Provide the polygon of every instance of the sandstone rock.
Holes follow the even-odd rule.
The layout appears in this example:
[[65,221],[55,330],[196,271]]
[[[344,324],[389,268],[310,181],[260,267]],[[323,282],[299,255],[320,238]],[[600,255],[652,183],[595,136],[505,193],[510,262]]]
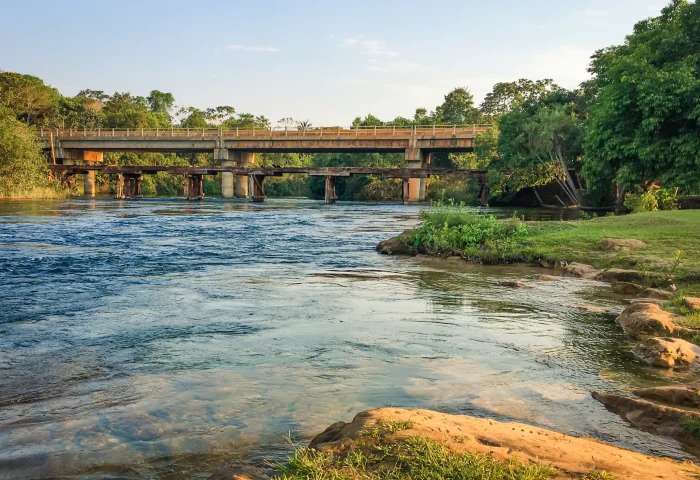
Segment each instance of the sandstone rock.
[[496,460],[505,460],[516,456],[522,462],[539,462],[550,464],[561,471],[557,479],[578,479],[594,470],[603,470],[620,479],[653,480],[690,480],[700,473],[700,468],[690,463],[682,463],[629,451],[590,439],[574,437],[530,425],[446,414],[424,410],[386,408],[358,414],[351,423],[337,422],[311,441],[310,447],[326,452],[332,452],[342,456],[364,447],[362,432],[384,422],[409,422],[409,428],[394,433],[384,432],[379,441],[386,444],[417,436],[433,439],[458,454],[473,452],[492,455]]
[[232,463],[220,468],[213,474],[206,480],[270,480],[270,478],[265,471],[259,468],[239,462],[232,462]]
[[675,438],[689,444],[697,445],[698,441],[688,434],[681,426],[681,421],[687,417],[694,417],[700,420],[700,414],[688,410],[666,406],[644,400],[609,393],[593,392],[592,397],[601,402],[609,410],[619,415],[640,429],[660,435]]
[[389,255],[412,255],[413,253],[406,243],[408,235],[414,231],[412,230],[407,230],[397,236],[381,242],[376,247],[376,251],[382,254]]
[[641,272],[634,270],[630,270],[613,268],[602,271],[597,277],[597,280],[611,283],[616,282],[642,282],[646,279],[646,275]]
[[665,404],[689,408],[700,408],[700,383],[685,385],[678,385],[635,390],[633,393],[638,396],[647,399],[661,402]]
[[551,275],[541,274],[536,274],[538,275],[533,275],[531,278],[535,280],[544,281],[556,281],[560,280],[560,277],[555,276]]
[[674,293],[669,291],[653,288],[646,288],[642,294],[646,298],[650,298],[664,300],[668,300],[673,299]]
[[578,263],[572,263],[564,266],[564,273],[569,276],[579,277],[586,279],[595,279],[600,273],[600,271],[589,265]]
[[628,282],[616,282],[618,281],[612,283],[612,290],[614,293],[628,295],[637,295],[646,289],[642,286],[634,283]]
[[575,307],[579,310],[592,313],[606,313],[607,311],[606,309],[599,307],[592,306],[586,305],[580,305]]
[[498,283],[501,286],[512,288],[524,288],[528,289],[533,287],[526,284],[521,281],[515,280],[505,280]]
[[615,250],[617,251],[622,250],[637,249],[646,247],[648,245],[644,242],[636,239],[621,239],[605,238],[601,244],[601,248],[605,250]]
[[649,303],[659,305],[663,305],[667,301],[653,298],[635,298],[628,301],[632,304],[645,303]]
[[684,340],[676,338],[661,338],[655,337],[647,339],[636,346],[633,350],[633,354],[641,361],[649,365],[660,367],[672,368],[680,366],[691,366],[700,367],[700,347]]
[[636,338],[640,338],[648,336],[688,336],[692,334],[690,330],[676,325],[674,321],[674,315],[661,309],[658,305],[650,303],[637,303],[631,305],[624,310],[616,320],[622,327],[627,334]]
[[700,310],[700,298],[686,297],[685,296],[684,301],[685,306],[691,310]]

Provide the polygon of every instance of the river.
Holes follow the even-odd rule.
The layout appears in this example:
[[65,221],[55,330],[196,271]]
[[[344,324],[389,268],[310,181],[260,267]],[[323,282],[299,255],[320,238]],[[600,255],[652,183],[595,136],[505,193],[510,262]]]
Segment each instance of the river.
[[[635,364],[630,353],[631,342],[612,321],[625,304],[602,283],[577,279],[532,283],[533,290],[510,289],[497,285],[500,278],[524,279],[542,269],[520,266],[483,267],[452,260],[389,257],[375,254],[374,244],[418,223],[419,207],[394,204],[342,203],[330,206],[307,200],[270,200],[263,204],[156,199],[128,202],[97,198],[60,201],[0,201],[0,478],[202,478],[230,458],[283,460],[294,445],[301,445],[332,422],[349,419],[361,410],[385,406],[433,408],[449,412],[520,420],[574,434],[589,436],[643,452],[689,459],[678,443],[635,430],[589,397],[591,389],[614,390],[667,383],[666,374]],[[598,314],[580,311],[580,305],[601,307],[613,313]],[[493,209],[497,215],[513,215],[511,211]]]

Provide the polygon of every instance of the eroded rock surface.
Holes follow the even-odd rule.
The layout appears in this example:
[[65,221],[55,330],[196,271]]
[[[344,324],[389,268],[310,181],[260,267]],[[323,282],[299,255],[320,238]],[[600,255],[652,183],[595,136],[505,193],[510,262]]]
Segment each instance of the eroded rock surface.
[[700,310],[700,298],[686,297],[685,296],[684,301],[685,306],[691,310]]
[[637,295],[644,291],[644,287],[634,283],[628,282],[612,282],[612,290],[614,293],[626,295]]
[[361,447],[362,432],[376,426],[382,422],[409,422],[410,428],[383,437],[382,442],[392,443],[414,436],[421,436],[440,442],[456,453],[476,452],[492,455],[495,459],[502,460],[517,456],[520,461],[548,463],[561,470],[563,474],[556,478],[579,478],[595,470],[603,470],[620,479],[657,480],[691,480],[700,474],[700,468],[690,464],[649,456],[619,448],[590,439],[573,437],[541,428],[519,423],[509,423],[458,415],[452,415],[424,410],[386,408],[360,413],[350,423],[338,422],[312,440],[310,447],[342,455]]
[[534,275],[531,277],[533,280],[544,281],[556,281],[560,280],[560,277],[555,276],[551,275],[541,274],[536,274],[538,275]]
[[635,390],[633,393],[638,396],[646,399],[660,402],[668,405],[689,408],[700,408],[700,383],[685,385],[678,385]]
[[233,462],[220,468],[213,474],[206,480],[271,480],[264,470],[241,462]]
[[627,334],[636,338],[645,338],[649,336],[672,337],[691,335],[693,333],[688,329],[677,326],[674,321],[675,315],[661,309],[658,305],[650,303],[637,303],[631,305],[624,310],[616,320],[622,327]]
[[381,242],[376,247],[376,251],[382,254],[389,255],[412,255],[413,253],[406,243],[408,237],[414,230],[407,230],[397,236]]
[[676,338],[655,338],[647,338],[633,349],[633,354],[642,362],[653,366],[669,368],[684,366],[700,367],[700,347],[684,340]]
[[519,280],[503,280],[505,281],[500,281],[498,284],[505,287],[512,288],[523,288],[527,289],[532,288],[532,287]]
[[647,277],[644,273],[639,271],[614,268],[604,270],[597,275],[596,279],[602,281],[611,283],[616,282],[627,282],[636,283],[643,282]]
[[576,277],[592,280],[597,278],[600,273],[600,271],[591,266],[586,264],[576,263],[572,263],[565,266],[563,270],[566,275]]
[[623,239],[605,238],[601,244],[601,248],[605,250],[626,250],[643,248],[647,246],[645,242],[635,239]]
[[673,298],[674,294],[673,292],[668,291],[655,288],[646,288],[642,294],[645,298],[652,298],[662,300],[669,300]]
[[[609,410],[617,414],[642,430],[664,436],[675,438],[689,444],[698,444],[696,440],[683,429],[681,423],[684,418],[695,417],[700,421],[700,414],[684,409],[659,404],[636,398],[609,393],[593,392],[592,396],[603,404]],[[654,478],[651,476],[643,478]]]

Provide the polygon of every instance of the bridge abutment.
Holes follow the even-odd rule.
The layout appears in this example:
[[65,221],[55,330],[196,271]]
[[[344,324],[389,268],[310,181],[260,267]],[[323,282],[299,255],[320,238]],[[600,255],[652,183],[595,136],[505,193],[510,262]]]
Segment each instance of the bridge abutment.
[[[236,198],[247,198],[249,195],[249,180],[248,175],[236,175],[235,184],[235,194]],[[246,168],[255,163],[255,154],[251,152],[235,152],[236,161],[238,167]]]
[[[84,175],[84,196],[95,196],[96,192],[95,175],[95,170],[89,170]],[[101,163],[104,161],[104,152],[83,151],[81,156],[83,161],[88,164]]]

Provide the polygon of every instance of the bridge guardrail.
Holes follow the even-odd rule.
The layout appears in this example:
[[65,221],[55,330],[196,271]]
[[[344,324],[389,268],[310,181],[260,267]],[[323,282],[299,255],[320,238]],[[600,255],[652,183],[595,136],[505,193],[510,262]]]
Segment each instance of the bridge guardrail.
[[435,125],[430,126],[395,127],[391,126],[363,127],[320,127],[301,130],[284,128],[237,128],[233,129],[215,128],[204,128],[200,129],[175,127],[169,128],[160,128],[112,129],[108,128],[86,129],[70,129],[66,130],[42,128],[39,133],[40,137],[48,139],[86,138],[202,138],[279,139],[308,139],[313,140],[337,138],[341,139],[364,138],[451,138],[455,137],[466,138],[473,138],[476,134],[485,132],[491,125]]

